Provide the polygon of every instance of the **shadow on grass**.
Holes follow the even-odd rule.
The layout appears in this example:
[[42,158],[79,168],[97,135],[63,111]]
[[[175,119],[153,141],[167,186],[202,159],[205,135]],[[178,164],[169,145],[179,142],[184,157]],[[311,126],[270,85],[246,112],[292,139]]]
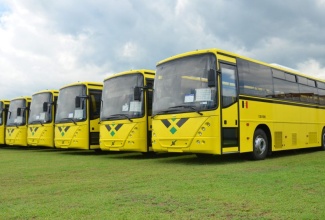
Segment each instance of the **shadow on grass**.
[[[168,163],[187,164],[191,165],[195,164],[200,165],[219,164],[242,163],[249,161],[255,162],[257,163],[260,161],[255,161],[251,159],[249,154],[248,153],[244,153],[242,154],[238,154],[216,155],[208,155],[205,157],[198,157],[194,154],[192,154],[185,156],[183,155],[182,157],[172,158],[168,160],[161,160],[158,162],[163,163]],[[281,158],[290,157],[300,155],[304,155],[319,152],[319,148],[306,148],[308,149],[303,149],[289,150],[283,151],[273,152],[271,156],[269,156],[264,160],[275,160]]]
[[87,156],[93,156],[108,155],[123,154],[124,152],[103,151],[87,150],[69,149],[59,149],[60,154],[66,155],[70,155]]
[[242,154],[237,154],[217,155],[211,155],[204,157],[198,157],[194,154],[190,154],[188,155],[176,158],[172,158],[168,160],[162,160],[158,162],[165,163],[169,163],[195,165],[205,165],[214,164],[212,165],[219,164],[240,163],[249,160]]
[[3,145],[5,146],[1,146],[0,149],[3,150],[18,150],[16,151],[30,150],[30,148],[25,146],[15,146]]
[[314,153],[321,152],[320,148],[319,147],[316,147],[312,148],[307,148],[301,149],[289,150],[273,152],[271,153],[273,154],[266,159],[276,159],[286,157],[288,157],[300,155],[304,155]]
[[124,154],[122,154],[114,156],[115,157],[110,157],[110,159],[118,159],[135,160],[151,160],[149,159],[155,160],[163,158],[167,158],[180,157],[188,154],[167,153],[159,153],[147,154],[143,154],[140,152],[127,152]]

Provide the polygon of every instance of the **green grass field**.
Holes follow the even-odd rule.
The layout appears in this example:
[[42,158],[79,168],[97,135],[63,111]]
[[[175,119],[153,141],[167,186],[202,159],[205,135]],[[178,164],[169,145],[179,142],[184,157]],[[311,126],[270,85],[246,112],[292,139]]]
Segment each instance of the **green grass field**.
[[33,149],[5,147],[0,149],[0,219],[325,219],[325,152],[314,149],[310,150],[291,151],[278,153],[263,161],[251,161],[240,155],[232,155],[220,156],[207,160],[198,159],[193,155],[160,154],[155,158],[147,158],[137,153],[95,153],[91,151],[68,151],[49,149]]

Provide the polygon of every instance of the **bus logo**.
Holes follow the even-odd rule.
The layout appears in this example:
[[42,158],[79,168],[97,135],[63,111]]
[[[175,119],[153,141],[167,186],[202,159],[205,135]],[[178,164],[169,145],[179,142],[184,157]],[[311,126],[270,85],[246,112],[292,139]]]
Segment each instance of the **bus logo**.
[[38,129],[38,127],[33,127],[35,128],[31,127],[30,126],[30,130],[32,134],[32,136],[35,134]]
[[115,125],[116,124],[110,124],[112,125],[107,125],[105,126],[106,128],[109,132],[112,137],[116,134],[117,131],[121,128],[123,124],[119,124]]
[[61,135],[62,136],[64,136],[67,131],[69,130],[70,126],[59,126],[58,128]]
[[182,118],[178,120],[174,118],[170,120],[166,119],[161,120],[163,124],[164,124],[166,128],[170,128],[169,130],[171,134],[175,134],[177,131],[177,129],[181,128],[185,123],[188,119],[189,118]]
[[11,136],[15,129],[14,128],[8,129],[10,128],[7,129],[9,136]]

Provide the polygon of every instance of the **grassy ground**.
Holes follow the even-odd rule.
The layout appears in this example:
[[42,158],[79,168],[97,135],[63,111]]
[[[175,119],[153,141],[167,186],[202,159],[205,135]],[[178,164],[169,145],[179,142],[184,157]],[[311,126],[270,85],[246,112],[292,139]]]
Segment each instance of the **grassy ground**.
[[284,152],[278,153],[263,161],[250,161],[238,155],[221,156],[207,160],[198,159],[193,155],[176,155],[162,154],[152,159],[148,159],[137,153],[104,153],[100,154],[89,151],[68,151],[48,149],[33,149],[6,147],[0,149],[0,219],[325,219],[325,152],[314,150],[308,150]]

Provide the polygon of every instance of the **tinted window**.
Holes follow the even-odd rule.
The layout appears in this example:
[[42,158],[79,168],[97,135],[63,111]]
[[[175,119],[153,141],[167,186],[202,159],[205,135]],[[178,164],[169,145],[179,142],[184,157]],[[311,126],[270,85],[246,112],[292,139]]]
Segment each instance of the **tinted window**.
[[273,94],[273,90],[272,77],[271,68],[270,68],[266,66],[248,61],[242,59],[238,59],[237,61],[238,69],[239,83],[240,93],[243,94],[257,96],[265,97],[270,96]]
[[325,83],[319,82],[317,82],[317,87],[323,89],[325,89]]
[[285,73],[282,71],[274,69],[272,69],[273,77],[283,79],[285,79]]
[[318,103],[317,89],[315,88],[303,85],[299,85],[300,95],[300,100],[304,102],[313,103]]
[[319,102],[320,104],[325,105],[325,90],[323,89],[318,89],[318,95],[319,93],[318,99],[319,97]]
[[283,80],[277,79],[273,79],[274,83],[274,96],[272,97],[284,99],[295,100],[299,101],[299,97],[300,97],[299,93],[298,84],[296,83],[290,82]]
[[285,78],[287,81],[296,82],[296,79],[295,75],[290,74],[286,73],[285,76]]
[[297,76],[298,80],[299,83],[302,84],[307,85],[308,83],[307,82],[307,78],[299,76]]

